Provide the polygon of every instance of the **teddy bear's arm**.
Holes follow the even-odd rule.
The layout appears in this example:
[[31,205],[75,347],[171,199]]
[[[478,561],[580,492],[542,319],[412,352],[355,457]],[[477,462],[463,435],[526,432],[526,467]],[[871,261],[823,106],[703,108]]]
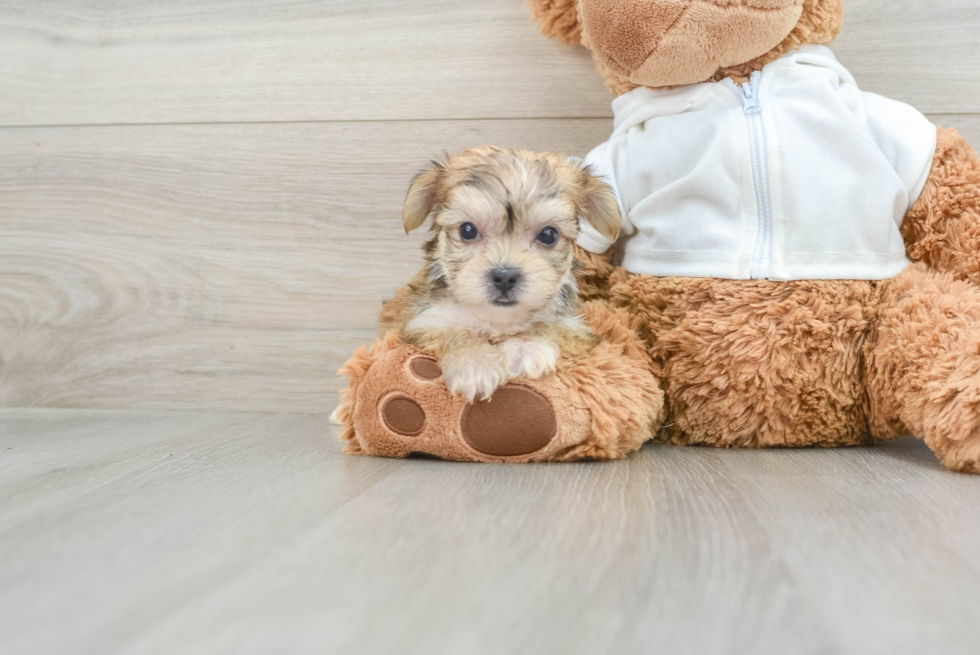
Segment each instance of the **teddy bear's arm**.
[[980,158],[964,137],[953,128],[945,129],[940,128],[932,168],[923,191],[903,222],[902,231],[908,255],[911,259],[924,262],[933,268],[951,273],[958,279],[966,279],[980,285]]
[[579,290],[579,296],[583,301],[594,300],[609,300],[609,278],[616,268],[611,261],[616,250],[614,246],[602,254],[596,254],[589,251],[576,244],[574,248],[576,260],[575,275]]

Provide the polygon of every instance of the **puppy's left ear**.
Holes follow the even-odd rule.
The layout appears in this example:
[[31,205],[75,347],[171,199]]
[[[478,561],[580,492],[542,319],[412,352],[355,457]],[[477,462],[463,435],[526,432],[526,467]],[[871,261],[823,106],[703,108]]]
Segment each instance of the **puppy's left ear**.
[[406,233],[414,230],[421,226],[432,211],[441,201],[441,183],[446,172],[445,164],[434,160],[429,167],[421,173],[413,180],[406,197],[403,210],[403,220]]
[[621,226],[621,215],[620,208],[614,193],[610,187],[593,173],[589,166],[584,166],[580,171],[578,180],[579,192],[578,204],[581,215],[603,236],[612,241],[616,240],[619,234]]

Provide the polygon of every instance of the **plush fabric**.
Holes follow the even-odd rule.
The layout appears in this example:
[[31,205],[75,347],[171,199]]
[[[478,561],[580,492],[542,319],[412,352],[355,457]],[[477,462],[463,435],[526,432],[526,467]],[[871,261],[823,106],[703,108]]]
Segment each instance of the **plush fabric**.
[[882,281],[804,281],[788,282],[720,280],[701,278],[663,278],[630,274],[615,268],[609,279],[611,300],[643,318],[649,349],[669,401],[661,439],[677,444],[749,447],[831,446],[860,444],[917,433],[953,468],[975,468],[977,449],[969,445],[980,436],[980,288],[918,262],[894,279]]
[[965,279],[980,285],[980,158],[964,137],[953,128],[939,130],[937,147],[930,175],[917,203],[906,216],[901,230],[910,257],[951,273],[958,279]]
[[938,272],[919,262],[901,276],[882,284],[874,327],[864,346],[868,392],[870,400],[869,422],[872,432],[882,437],[898,436],[910,431],[924,439],[950,469],[980,473],[980,288],[969,282],[956,280],[951,274]]
[[582,25],[596,58],[620,79],[640,85],[657,87],[686,84],[707,80],[720,68],[736,65],[767,53],[787,36],[798,22],[802,11],[802,0],[658,0],[600,0],[582,3]]
[[[751,73],[804,44],[828,44],[840,34],[844,13],[844,0],[780,0],[742,3],[738,0],[575,0],[526,0],[542,32],[568,45],[583,45],[592,50],[597,65],[611,91],[619,95],[639,86],[667,86],[695,83],[712,79],[718,80],[728,77],[740,83],[747,81]],[[668,82],[630,80],[635,70],[654,53],[655,45],[674,26],[665,19],[679,13],[679,9],[704,3],[701,12],[713,10],[708,4],[718,5],[728,13],[721,16],[756,14],[770,21],[758,24],[758,32],[747,30],[743,24],[742,39],[729,38],[735,49],[756,50],[758,54],[727,65],[720,54],[711,56],[719,64],[713,72],[704,73],[704,55],[694,52],[696,65],[680,67],[686,74]],[[782,29],[786,29],[785,17],[795,5],[800,7],[799,18],[772,48],[766,44]],[[692,39],[691,51],[702,51],[714,38],[704,33],[700,38]],[[717,40],[721,42],[730,31],[726,20],[711,21],[722,34]],[[595,29],[602,34],[594,36],[585,25],[584,15],[593,17],[599,24]],[[596,39],[607,54],[603,56],[596,52]],[[652,26],[648,26],[641,17],[654,18]],[[679,55],[670,54],[671,58],[679,60]]]

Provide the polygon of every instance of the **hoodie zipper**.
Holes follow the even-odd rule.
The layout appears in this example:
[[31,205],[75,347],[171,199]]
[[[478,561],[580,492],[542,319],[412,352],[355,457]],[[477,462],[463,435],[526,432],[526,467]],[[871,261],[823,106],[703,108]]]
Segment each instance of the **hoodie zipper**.
[[773,215],[767,154],[767,143],[765,127],[762,115],[762,107],[758,97],[759,73],[755,73],[749,82],[741,85],[741,101],[747,124],[753,177],[758,209],[758,231],[752,259],[751,277],[755,279],[765,279],[769,277],[772,254]]

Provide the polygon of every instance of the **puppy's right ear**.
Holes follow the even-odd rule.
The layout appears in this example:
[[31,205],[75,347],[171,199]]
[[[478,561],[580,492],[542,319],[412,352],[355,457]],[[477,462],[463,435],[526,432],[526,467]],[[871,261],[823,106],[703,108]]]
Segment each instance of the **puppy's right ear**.
[[413,180],[406,197],[403,212],[404,225],[406,233],[416,229],[422,225],[428,216],[440,201],[442,179],[446,172],[445,165],[440,162],[433,161],[429,167],[421,173]]
[[615,241],[618,237],[621,227],[621,211],[615,195],[610,186],[597,177],[588,165],[579,170],[578,204],[581,215],[603,236],[611,241]]

